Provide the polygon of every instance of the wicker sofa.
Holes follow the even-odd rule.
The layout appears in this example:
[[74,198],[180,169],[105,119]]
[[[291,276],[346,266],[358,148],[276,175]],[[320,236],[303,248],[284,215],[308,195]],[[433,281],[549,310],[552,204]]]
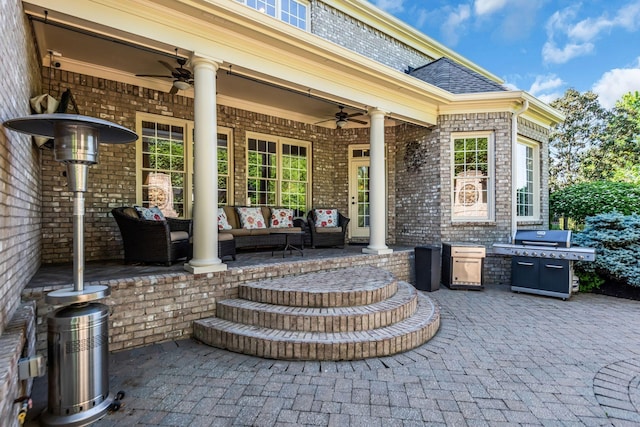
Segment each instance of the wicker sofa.
[[[307,223],[311,237],[311,242],[312,248],[321,247],[344,247],[346,238],[347,226],[350,221],[350,218],[346,217],[335,209],[329,208],[327,209],[321,208],[310,210],[307,215]],[[335,224],[328,224],[322,227],[316,226],[317,218],[317,212],[335,211],[336,215]]]
[[223,234],[228,233],[234,236],[235,245],[236,249],[253,249],[263,247],[284,246],[286,241],[284,233],[294,234],[297,236],[289,236],[289,243],[296,246],[302,246],[303,244],[303,219],[293,219],[293,227],[281,228],[276,228],[270,227],[271,222],[272,208],[265,206],[260,206],[260,208],[266,227],[251,229],[243,228],[238,213],[237,208],[244,208],[241,206],[237,207],[233,206],[224,206],[223,208],[228,224],[232,227],[229,229],[219,229],[219,234]]
[[187,259],[190,253],[191,221],[183,219],[167,218],[161,221],[149,220],[140,218],[137,211],[132,207],[115,207],[111,212],[119,227],[123,241],[124,251],[124,262],[129,263],[157,263],[170,265],[180,259]]

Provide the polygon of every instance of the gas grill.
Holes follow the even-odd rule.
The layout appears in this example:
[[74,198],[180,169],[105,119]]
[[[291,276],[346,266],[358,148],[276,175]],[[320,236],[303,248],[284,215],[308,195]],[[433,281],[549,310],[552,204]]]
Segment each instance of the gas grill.
[[512,244],[493,244],[495,254],[512,256],[512,269],[511,290],[515,292],[522,292],[562,298],[564,300],[569,298],[577,280],[573,270],[573,261],[595,261],[595,248],[571,247],[571,231],[565,230],[518,230],[514,235]]

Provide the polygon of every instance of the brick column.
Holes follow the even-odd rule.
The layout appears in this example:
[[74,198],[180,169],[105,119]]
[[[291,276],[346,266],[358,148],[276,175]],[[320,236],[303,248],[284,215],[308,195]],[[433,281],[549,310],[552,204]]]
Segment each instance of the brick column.
[[363,249],[363,253],[376,254],[385,254],[394,252],[386,246],[386,205],[385,201],[386,187],[384,124],[385,112],[377,108],[373,108],[368,111],[371,120],[370,131],[370,176],[369,185],[370,207],[370,237],[369,246]]
[[219,259],[217,240],[218,242],[217,212],[218,198],[217,183],[218,179],[217,166],[216,72],[219,67],[219,62],[209,58],[194,55],[191,60],[194,71],[194,169],[193,243],[193,258],[184,266],[187,271],[196,274],[227,270],[226,265]]

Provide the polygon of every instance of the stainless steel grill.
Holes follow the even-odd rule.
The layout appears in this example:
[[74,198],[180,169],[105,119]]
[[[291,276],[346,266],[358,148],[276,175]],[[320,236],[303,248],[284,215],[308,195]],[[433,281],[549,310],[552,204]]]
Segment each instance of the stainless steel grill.
[[495,254],[512,256],[512,269],[511,290],[515,292],[522,292],[557,297],[564,299],[569,298],[578,281],[573,270],[573,261],[595,261],[595,252],[594,248],[575,247],[571,246],[571,231],[565,230],[518,230],[514,235],[512,244],[503,244],[497,243],[493,245]]

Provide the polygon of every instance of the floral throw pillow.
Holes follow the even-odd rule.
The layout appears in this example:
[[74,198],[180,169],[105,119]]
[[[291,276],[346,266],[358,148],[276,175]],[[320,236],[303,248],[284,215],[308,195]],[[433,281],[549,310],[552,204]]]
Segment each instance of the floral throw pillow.
[[315,219],[315,228],[330,227],[338,227],[338,213],[336,209],[314,209]]
[[236,209],[237,210],[242,228],[247,229],[253,229],[266,228],[266,224],[260,207],[241,207]]
[[271,215],[270,228],[288,228],[293,227],[293,209],[287,209],[275,208],[271,210]]
[[229,223],[225,212],[223,208],[218,208],[217,213],[218,225],[218,229],[221,230],[228,230],[232,229],[232,227]]
[[141,219],[157,221],[164,221],[165,217],[159,207],[156,206],[148,208],[143,207],[139,206],[133,206],[138,213],[138,214]]

